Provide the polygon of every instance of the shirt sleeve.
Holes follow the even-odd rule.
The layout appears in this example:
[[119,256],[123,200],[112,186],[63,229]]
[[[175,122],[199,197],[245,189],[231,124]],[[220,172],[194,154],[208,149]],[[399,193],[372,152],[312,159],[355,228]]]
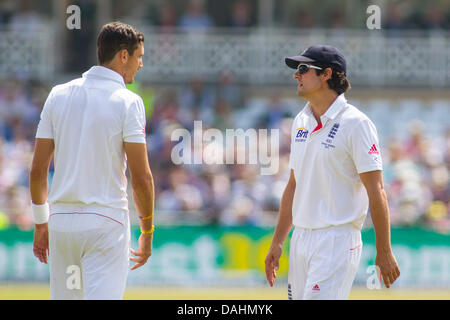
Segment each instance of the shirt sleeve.
[[52,122],[51,111],[51,107],[53,100],[52,90],[48,96],[45,103],[42,111],[40,116],[40,120],[38,126],[36,134],[36,138],[50,139],[54,139]]
[[375,125],[368,119],[367,119],[360,122],[354,129],[350,135],[350,142],[351,154],[358,173],[358,174],[371,171],[382,170],[382,161],[378,136]]
[[123,134],[123,138],[124,142],[141,143],[146,143],[146,133],[145,129],[146,123],[145,109],[144,104],[140,97],[131,104],[127,111],[124,123]]

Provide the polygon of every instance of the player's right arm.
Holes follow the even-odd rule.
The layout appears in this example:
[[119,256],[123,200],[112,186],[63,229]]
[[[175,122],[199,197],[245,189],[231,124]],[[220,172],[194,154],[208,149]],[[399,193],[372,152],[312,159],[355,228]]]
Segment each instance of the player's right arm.
[[265,270],[268,283],[273,286],[276,276],[276,270],[278,270],[279,264],[279,260],[281,256],[284,242],[288,235],[292,227],[292,206],[296,184],[295,177],[292,169],[291,168],[290,177],[282,196],[278,220],[270,248],[265,260]]
[[[146,144],[144,143],[138,143],[124,142],[124,149],[127,156],[127,162],[131,177],[131,182],[133,198],[139,217],[144,219],[140,219],[140,226],[142,231],[151,231],[153,224],[154,200],[154,183],[148,160]],[[152,247],[153,233],[148,234],[142,233],[138,240],[139,246],[137,251],[131,250],[131,253],[136,256],[136,258],[132,257],[129,259],[137,263],[132,267],[131,270],[138,268],[146,263],[152,252]]]
[[[48,187],[48,172],[51,161],[53,157],[54,149],[54,139],[44,139],[36,138],[35,146],[29,178],[30,193],[32,202],[35,205],[43,205],[47,203]],[[48,222],[35,224],[34,238],[33,245],[33,254],[43,263],[48,263],[48,252],[49,248],[48,237]]]
[[369,200],[369,206],[372,220],[374,227],[376,243],[376,249],[377,253],[375,263],[379,267],[385,285],[388,289],[392,283],[393,284],[400,275],[399,267],[391,247],[390,230],[389,209],[386,192],[385,192],[383,183],[382,170],[374,170],[376,171],[365,172],[360,174],[361,180],[366,189]]

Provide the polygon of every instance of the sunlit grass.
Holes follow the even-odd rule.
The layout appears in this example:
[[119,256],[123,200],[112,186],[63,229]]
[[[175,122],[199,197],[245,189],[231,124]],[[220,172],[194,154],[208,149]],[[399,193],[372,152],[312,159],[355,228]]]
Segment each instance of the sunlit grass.
[[[200,287],[161,287],[149,287],[131,287],[127,288],[124,299],[129,300],[283,300],[287,299],[287,293],[284,287],[276,287],[272,288],[266,287],[226,287],[222,288]],[[354,300],[424,300],[432,299],[435,300],[450,300],[450,290],[422,289],[418,290],[390,288],[392,289],[371,290],[357,287],[351,291],[349,299]],[[50,297],[48,285],[38,284],[2,284],[0,287],[0,300],[46,300]]]

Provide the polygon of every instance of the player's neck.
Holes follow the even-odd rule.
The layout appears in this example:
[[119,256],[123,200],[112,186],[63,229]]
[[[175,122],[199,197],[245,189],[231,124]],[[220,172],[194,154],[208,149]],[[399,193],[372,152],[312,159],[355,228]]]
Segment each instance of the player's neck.
[[338,97],[337,93],[334,91],[329,89],[317,93],[308,98],[310,108],[317,122],[320,123],[320,117],[325,113]]
[[101,66],[109,69],[116,72],[117,73],[123,77],[124,71],[123,73],[123,68],[113,63],[108,63],[110,64],[105,64],[101,65]]

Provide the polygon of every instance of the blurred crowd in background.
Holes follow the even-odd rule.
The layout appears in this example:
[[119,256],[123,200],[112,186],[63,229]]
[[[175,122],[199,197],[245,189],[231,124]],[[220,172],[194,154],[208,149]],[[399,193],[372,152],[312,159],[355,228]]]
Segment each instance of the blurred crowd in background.
[[[424,1],[420,0],[350,0],[346,1],[322,0],[320,4],[320,10],[315,10],[318,4],[313,0],[243,0],[221,1],[195,0],[129,0],[125,2],[120,0],[109,0],[108,8],[113,16],[125,18],[133,17],[142,20],[149,25],[161,27],[168,32],[176,28],[191,29],[207,29],[216,27],[245,28],[263,26],[306,28],[327,28],[331,29],[342,28],[361,28],[361,22],[366,20],[367,14],[365,9],[370,5],[378,5],[383,11],[382,21],[384,29],[448,29],[450,24],[450,3],[445,0]],[[45,19],[54,14],[54,0],[42,0],[38,2],[30,0],[1,0],[0,5],[0,26],[16,29],[23,29],[28,26],[46,23]],[[97,0],[55,0],[66,5],[78,5],[83,13],[84,18],[88,20],[95,16],[99,7]],[[265,9],[266,5],[270,5],[270,10]]]
[[[267,97],[247,96],[241,87],[233,84],[232,75],[224,73],[218,84],[203,83],[200,77],[194,77],[189,84],[174,86],[156,92],[153,88],[136,84],[130,88],[142,95],[147,107],[147,141],[150,163],[155,182],[156,206],[156,217],[158,223],[208,223],[224,225],[248,224],[255,225],[273,225],[279,208],[281,196],[289,176],[288,164],[291,122],[296,113],[303,107],[304,101],[297,98],[293,101],[278,95]],[[450,232],[450,125],[438,135],[428,136],[425,124],[412,116],[407,132],[394,136],[388,132],[379,132],[382,146],[385,186],[389,201],[392,224],[405,226],[425,225],[443,232]],[[8,82],[2,82],[0,89],[0,226],[16,225],[26,230],[32,227],[28,186],[28,175],[32,157],[34,136],[42,107],[50,89],[46,83],[16,79]],[[193,120],[202,120],[203,129],[216,128],[223,131],[227,128],[279,129],[279,169],[275,175],[261,175],[259,165],[227,164],[220,165],[190,164],[175,165],[171,159],[174,147],[179,141],[172,141],[171,135],[177,127],[193,130]],[[448,105],[441,117],[446,117],[450,106],[449,100]],[[374,118],[376,124],[386,120]],[[50,167],[50,180],[53,171]]]
[[142,25],[158,28],[160,32],[168,33],[176,31],[195,32],[215,32],[225,29],[229,32],[246,34],[258,28],[297,28],[298,30],[325,29],[336,31],[366,28],[367,6],[374,4],[379,5],[382,11],[381,19],[382,31],[395,34],[397,30],[418,30],[436,32],[450,30],[450,2],[445,0],[424,1],[420,0],[382,0],[376,1],[362,0],[349,0],[343,1],[321,0],[319,9],[315,0],[243,0],[221,1],[195,0],[130,0],[126,1],[116,0],[43,0],[39,1],[25,0],[1,0],[0,5],[0,29],[23,31],[34,31],[42,25],[53,27],[56,8],[64,12],[60,20],[64,21],[68,15],[62,10],[73,4],[79,6],[82,13],[83,27],[79,30],[65,30],[64,44],[66,49],[64,60],[66,72],[79,72],[90,64],[95,63],[95,40],[100,26],[97,22],[102,14],[108,14],[113,19],[131,21],[135,21]]
[[[223,72],[215,83],[204,82],[201,76],[193,76],[189,83],[166,85],[163,90],[156,89],[151,83],[136,83],[129,87],[143,97],[147,110],[147,142],[150,164],[155,179],[156,223],[202,223],[226,225],[246,224],[263,225],[274,225],[283,191],[289,176],[288,162],[290,147],[290,132],[292,119],[305,103],[298,98],[293,101],[282,95],[249,95],[247,89],[236,82],[231,73]],[[110,0],[111,15],[116,19],[129,19],[160,28],[162,33],[177,30],[216,31],[220,28],[228,28],[227,32],[247,32],[253,28],[268,27],[310,29],[314,28],[343,29],[361,28],[367,17],[365,9],[372,1],[347,1],[323,0],[319,11],[314,0],[278,0],[268,16],[260,6],[275,1],[241,0],[228,1],[176,0],[168,1]],[[392,225],[413,226],[427,226],[442,232],[450,232],[450,123],[442,130],[431,133],[426,127],[431,125],[419,115],[411,113],[411,124],[400,134],[383,130],[379,132],[381,138],[385,185],[389,200]],[[32,157],[34,137],[42,108],[53,83],[49,81],[31,79],[24,76],[12,75],[0,81],[0,229],[12,226],[27,230],[32,228],[28,176]],[[279,129],[279,171],[273,175],[261,175],[259,165],[175,165],[171,159],[172,150],[178,141],[171,141],[171,135],[176,128],[193,129],[193,120],[202,119],[204,129],[216,128],[222,131],[229,128]],[[384,30],[403,30],[448,31],[450,27],[450,1],[405,0],[401,1],[373,1],[383,6],[382,26]],[[77,4],[82,9],[83,29],[68,32],[64,42],[57,46],[66,49],[62,71],[78,76],[95,63],[95,40],[99,27],[95,23],[100,1],[65,1],[64,5]],[[56,7],[64,0],[22,1],[1,0],[0,5],[0,30],[34,31],[39,25],[50,23]],[[378,125],[395,120],[372,116],[372,120]],[[447,119],[450,102],[447,100],[440,119]],[[428,109],[425,102],[422,112],[426,113]],[[373,103],[370,108],[378,108]]]

